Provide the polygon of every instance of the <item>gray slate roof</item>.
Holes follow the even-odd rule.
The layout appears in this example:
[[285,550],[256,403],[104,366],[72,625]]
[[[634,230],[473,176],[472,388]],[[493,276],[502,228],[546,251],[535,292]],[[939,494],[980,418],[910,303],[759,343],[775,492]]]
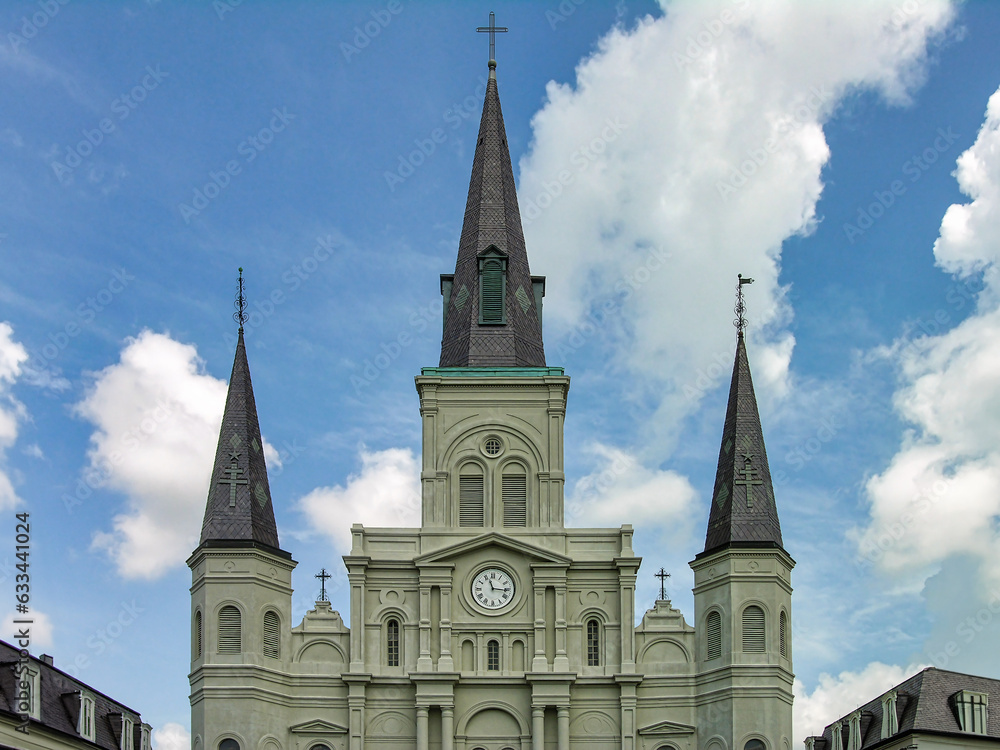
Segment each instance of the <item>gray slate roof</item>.
[[782,546],[781,533],[759,415],[742,331],[738,340],[708,527],[704,555],[726,546],[739,547]]
[[[64,672],[34,657],[30,657],[31,664],[40,671],[41,697],[39,722],[32,721],[29,731],[34,732],[39,724],[49,730],[76,738],[81,746],[96,747],[112,750],[120,749],[121,719],[123,715],[131,717],[134,722],[133,748],[141,748],[141,717],[139,713],[99,692]],[[15,667],[19,660],[19,650],[10,644],[0,640],[0,714],[18,714],[16,702]],[[95,699],[95,740],[93,744],[83,740],[77,731],[81,689]],[[15,719],[20,723],[19,715]]]
[[[472,172],[452,291],[446,313],[440,363],[440,367],[545,367],[540,318],[533,293],[531,277],[520,218],[514,179],[492,62],[488,81]],[[479,305],[478,260],[480,255],[492,245],[507,256],[506,325],[479,325]]]
[[[1000,703],[1000,680],[970,675],[929,667],[895,687],[897,694],[897,717],[899,730],[894,738],[909,732],[920,732],[954,734],[966,737],[982,738],[984,735],[970,734],[961,732],[956,714],[950,702],[951,695],[963,690],[987,693],[989,703],[987,737],[1000,741],[1000,712],[996,708]],[[861,707],[862,750],[881,744],[882,708],[881,697],[883,693]],[[815,750],[832,750],[832,724],[826,727],[821,738],[817,738]],[[846,749],[849,714],[839,720],[843,723],[842,740]]]
[[239,335],[209,491],[201,536],[201,545],[238,542],[250,545],[260,545],[278,550],[279,543],[271,499],[261,436],[242,329]]

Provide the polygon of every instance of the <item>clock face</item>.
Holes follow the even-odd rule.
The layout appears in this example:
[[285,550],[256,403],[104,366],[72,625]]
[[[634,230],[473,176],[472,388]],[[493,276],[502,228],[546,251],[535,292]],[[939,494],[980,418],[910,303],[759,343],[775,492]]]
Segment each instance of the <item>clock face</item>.
[[473,598],[479,605],[487,609],[499,609],[510,603],[513,599],[515,591],[514,581],[508,573],[498,568],[487,568],[480,572],[473,580],[471,589]]

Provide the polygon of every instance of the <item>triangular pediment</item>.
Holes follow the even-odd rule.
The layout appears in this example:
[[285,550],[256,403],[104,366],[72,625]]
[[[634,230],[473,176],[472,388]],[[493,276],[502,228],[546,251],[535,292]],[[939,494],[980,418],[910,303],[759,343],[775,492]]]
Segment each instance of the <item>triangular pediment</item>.
[[503,252],[495,245],[491,245],[478,254],[479,259],[490,258],[506,258],[508,257],[507,253]]
[[568,557],[548,550],[507,536],[496,532],[492,532],[475,537],[427,554],[415,558],[415,564],[420,565],[432,563],[445,562],[451,559],[485,547],[493,546],[510,550],[538,562],[545,562],[563,565],[569,565],[572,560]]
[[320,735],[329,734],[344,734],[349,731],[347,727],[335,724],[322,720],[312,720],[289,727],[290,731],[297,734],[316,734]]
[[662,735],[668,735],[691,734],[695,732],[695,727],[674,722],[666,721],[662,721],[638,729],[639,736]]

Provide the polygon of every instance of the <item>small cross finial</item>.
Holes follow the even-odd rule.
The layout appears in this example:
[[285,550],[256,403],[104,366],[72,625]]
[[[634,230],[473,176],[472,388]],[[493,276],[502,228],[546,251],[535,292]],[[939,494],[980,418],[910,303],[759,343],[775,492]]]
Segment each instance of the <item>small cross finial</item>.
[[746,311],[742,289],[744,285],[753,283],[755,280],[749,277],[744,278],[742,274],[738,274],[737,295],[737,301],[734,310],[736,317],[734,324],[737,329],[740,336],[743,335],[747,322],[745,315]]
[[496,65],[495,50],[495,32],[508,32],[508,27],[497,27],[495,24],[495,13],[491,10],[489,18],[489,26],[485,27],[477,27],[477,32],[488,32],[490,36],[490,52],[489,65],[491,69],[495,69]]
[[239,325],[239,332],[243,334],[243,327],[248,317],[246,313],[246,307],[247,307],[245,295],[244,280],[242,276],[242,267],[239,268],[238,291],[234,304],[237,309],[233,316],[236,321]]
[[666,572],[664,568],[661,567],[660,571],[653,575],[660,579],[660,593],[659,600],[666,600],[665,591],[665,580],[670,577],[670,574]]
[[316,578],[321,580],[321,590],[320,597],[317,601],[329,601],[326,594],[325,584],[327,579],[332,578],[332,576],[325,571],[325,568],[322,568],[320,573],[315,575]]

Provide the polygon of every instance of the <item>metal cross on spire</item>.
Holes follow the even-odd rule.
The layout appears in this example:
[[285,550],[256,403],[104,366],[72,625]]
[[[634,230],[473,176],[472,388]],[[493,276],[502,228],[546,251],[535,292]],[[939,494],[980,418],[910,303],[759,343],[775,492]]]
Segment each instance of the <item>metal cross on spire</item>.
[[659,598],[661,601],[666,600],[665,591],[665,580],[670,577],[670,574],[666,572],[664,568],[661,567],[660,571],[653,575],[660,579],[660,596]]
[[478,27],[476,32],[488,32],[490,36],[490,57],[489,62],[492,69],[496,64],[495,51],[495,32],[508,32],[508,27],[497,27],[495,24],[495,13],[491,10],[489,17],[489,27]]
[[327,573],[323,567],[320,573],[313,576],[321,580],[321,591],[319,601],[329,601],[326,594],[325,584],[327,579],[332,578],[332,575]]
[[734,323],[740,336],[743,335],[747,322],[745,315],[746,311],[742,289],[744,284],[752,284],[755,280],[749,277],[744,278],[742,274],[738,274],[737,295],[737,301],[734,310],[736,317]]
[[235,299],[234,303],[236,310],[233,316],[236,321],[239,325],[239,332],[242,333],[244,324],[247,319],[246,309],[247,305],[245,296],[244,281],[242,275],[242,266],[239,269],[238,289],[238,293]]

